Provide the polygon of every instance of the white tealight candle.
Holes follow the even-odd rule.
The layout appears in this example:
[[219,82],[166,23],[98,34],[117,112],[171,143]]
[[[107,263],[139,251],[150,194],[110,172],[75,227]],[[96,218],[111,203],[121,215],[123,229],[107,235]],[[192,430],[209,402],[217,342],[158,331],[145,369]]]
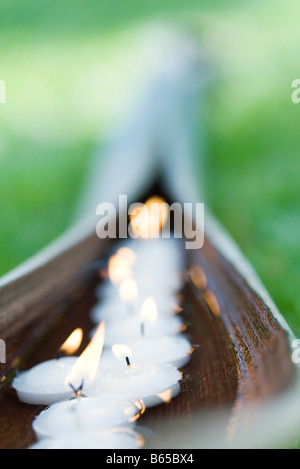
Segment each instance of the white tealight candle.
[[[132,359],[135,364],[169,364],[174,366],[180,368],[189,362],[193,349],[189,341],[183,335],[169,336],[154,338],[142,337],[137,340],[123,344],[130,347],[132,354]],[[115,356],[111,349],[104,350],[101,362],[101,369],[112,369],[119,366],[119,361]]]
[[[110,301],[104,301],[95,305],[92,309],[90,314],[91,318],[95,324],[99,324],[103,320],[107,321],[112,320],[117,320],[122,319],[134,314],[138,315],[147,297],[139,296],[135,301],[135,308],[131,313],[122,300],[117,298]],[[163,297],[152,295],[157,305],[159,316],[171,316],[178,313],[182,309],[178,304],[178,300],[174,295],[164,296]]]
[[114,394],[121,395],[125,398],[132,400],[136,400],[143,399],[144,401],[150,398],[146,405],[153,405],[152,398],[173,387],[178,388],[178,384],[181,379],[181,374],[179,370],[169,365],[137,364],[131,364],[130,359],[132,352],[128,347],[121,345],[114,345],[114,352],[121,361],[120,367],[105,371],[101,370],[97,376],[94,385],[95,391]]
[[142,335],[149,338],[155,338],[165,336],[170,336],[178,334],[182,330],[183,324],[179,316],[164,317],[160,317],[154,322],[146,321],[143,323],[140,318],[135,316],[117,320],[119,321],[107,321],[106,326],[105,346],[111,346],[117,343],[127,343],[132,340],[135,340]]
[[51,360],[40,364],[27,371],[20,373],[14,380],[12,386],[17,392],[18,396],[21,401],[29,404],[44,405],[49,405],[59,401],[67,399],[73,395],[73,391],[82,387],[84,392],[89,389],[92,384],[98,369],[103,347],[105,334],[104,323],[101,323],[95,333],[93,339],[84,351],[79,358],[73,357],[67,357]]
[[64,358],[50,360],[42,363],[25,372],[21,372],[13,381],[12,386],[17,392],[19,400],[28,404],[45,405],[49,405],[56,402],[70,398],[72,395],[72,389],[65,382],[66,378],[71,371],[77,360],[77,357],[62,357]]
[[[164,297],[177,294],[181,287],[181,282],[176,276],[173,280],[169,273],[165,273],[162,271],[158,271],[151,274],[149,272],[145,276],[141,273],[134,277],[137,290],[136,296],[147,297],[151,294],[158,297]],[[123,292],[129,286],[133,279],[126,279],[120,287],[107,282],[98,286],[96,290],[96,295],[98,299],[102,299],[110,301],[118,297],[120,293],[120,288],[123,288]]]
[[93,397],[83,397],[62,402],[55,404],[42,412],[33,422],[33,428],[38,439],[59,437],[61,435],[81,433],[92,430],[102,430],[122,425],[134,421],[138,415],[138,410],[135,405],[121,397],[117,398],[105,394],[101,394]]
[[177,316],[163,317],[158,315],[157,305],[153,298],[148,298],[144,303],[141,309],[139,317],[136,315],[128,316],[117,321],[112,320],[107,321],[105,341],[106,345],[112,345],[116,343],[122,343],[137,339],[140,336],[144,336],[150,338],[154,338],[166,336],[171,336],[177,334],[183,327],[182,320]]
[[113,429],[102,431],[87,431],[81,434],[82,433],[60,436],[60,437],[44,439],[34,445],[29,449],[34,449],[38,450],[45,449],[138,449],[142,447],[144,443],[143,437],[137,433],[127,428],[111,428]]

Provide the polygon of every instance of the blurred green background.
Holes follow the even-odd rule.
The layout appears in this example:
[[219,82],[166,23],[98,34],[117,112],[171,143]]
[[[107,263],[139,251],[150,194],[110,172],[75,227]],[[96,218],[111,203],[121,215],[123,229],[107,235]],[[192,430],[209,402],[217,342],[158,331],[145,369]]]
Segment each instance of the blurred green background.
[[285,317],[296,334],[300,334],[300,297],[298,290],[300,275],[300,254],[299,250],[300,216],[299,208],[300,192],[299,176],[300,166],[300,107],[291,102],[291,82],[300,77],[298,44],[300,39],[298,22],[300,7],[298,0],[274,1],[227,1],[131,0],[124,2],[82,0],[69,2],[28,0],[11,3],[5,0],[0,3],[0,42],[1,46],[0,77],[7,83],[7,105],[0,105],[0,243],[1,247],[0,274],[4,274],[44,246],[66,228],[72,219],[75,201],[82,187],[85,171],[97,143],[103,139],[141,82],[143,53],[139,37],[145,25],[152,21],[184,23],[197,35],[213,65],[215,76],[207,97],[205,120],[207,132],[207,160],[205,168],[205,189],[210,206],[230,232],[255,267]]

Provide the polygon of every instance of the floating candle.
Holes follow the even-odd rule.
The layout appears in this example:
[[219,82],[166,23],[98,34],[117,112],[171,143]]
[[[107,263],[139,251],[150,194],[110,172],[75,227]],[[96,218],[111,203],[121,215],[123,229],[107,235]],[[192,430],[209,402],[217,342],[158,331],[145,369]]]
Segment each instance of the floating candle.
[[[128,316],[128,314],[136,314],[138,315],[147,297],[139,296],[135,301],[135,308],[131,312],[127,307],[120,299],[114,299],[110,301],[103,301],[95,305],[90,312],[90,316],[95,324],[99,324],[103,320],[107,321],[112,320],[118,320]],[[156,295],[152,295],[157,305],[159,316],[171,316],[178,313],[181,309],[178,303],[176,296],[172,295],[160,297]]]
[[139,317],[135,316],[118,320],[118,321],[111,320],[106,322],[106,327],[105,346],[111,346],[117,343],[126,343],[139,338],[142,334],[149,338],[153,338],[176,335],[184,328],[182,321],[179,316],[163,317],[158,317],[155,323],[150,323],[148,320],[146,323],[142,323]]
[[56,402],[70,398],[72,395],[72,391],[69,386],[65,384],[65,379],[71,371],[77,360],[77,357],[65,357],[58,360],[56,359],[44,362],[32,368],[31,370],[20,373],[13,381],[12,386],[17,392],[19,400],[28,404],[45,405],[49,405]]
[[[129,342],[125,342],[125,345],[129,346],[132,352],[132,359],[135,364],[169,364],[174,366],[180,368],[189,362],[193,348],[188,340],[183,335],[175,335],[177,336],[165,337],[160,337],[151,339],[147,337],[141,337],[137,340]],[[112,351],[112,350],[108,348],[104,350],[101,362],[101,369],[113,369],[119,366],[119,362]]]
[[137,238],[148,239],[157,238],[168,218],[168,207],[164,200],[161,197],[153,196],[145,202],[145,204],[138,207],[133,207],[129,209],[130,223],[129,229],[132,237]]
[[137,417],[139,412],[136,406],[131,402],[119,397],[119,398],[104,394],[101,394],[93,397],[80,398],[62,402],[55,404],[42,412],[33,422],[33,428],[38,439],[53,437],[58,437],[61,435],[75,433],[81,433],[92,430],[101,430],[110,428],[125,424],[134,421]]
[[105,342],[106,346],[112,345],[116,343],[122,343],[138,339],[139,336],[145,336],[149,338],[154,338],[166,336],[171,336],[177,334],[183,327],[182,321],[179,316],[162,317],[158,317],[158,312],[156,304],[153,298],[148,298],[144,303],[141,309],[139,316],[135,315],[125,317],[116,321],[112,319],[106,323],[106,333]]
[[148,405],[154,405],[157,403],[156,396],[166,390],[174,388],[178,393],[178,385],[181,378],[181,373],[176,368],[169,365],[136,364],[131,362],[132,352],[128,347],[121,345],[115,345],[113,350],[117,357],[120,361],[120,365],[112,370],[104,371],[100,370],[95,380],[94,385],[95,392],[101,392],[121,395],[125,398],[132,400],[143,399]]
[[12,384],[13,388],[17,391],[18,396],[21,401],[30,404],[45,405],[49,405],[59,401],[67,399],[72,396],[74,388],[79,388],[83,382],[85,391],[90,387],[97,372],[102,352],[104,341],[104,323],[101,323],[96,332],[91,342],[79,358],[73,357],[65,357],[44,362],[27,371],[20,373],[14,380]]
[[[96,290],[96,295],[98,299],[112,300],[119,296],[119,294],[124,301],[133,301],[140,295],[144,297],[150,294],[154,294],[162,297],[167,295],[174,294],[179,291],[182,285],[181,279],[179,274],[172,272],[165,272],[162,270],[152,272],[141,272],[132,278],[124,280],[120,286],[115,285],[107,282],[99,286]],[[134,280],[135,283],[135,291],[132,290]]]
[[108,274],[109,278],[112,283],[117,285],[132,275],[132,269],[130,264],[121,256],[117,254],[111,256],[108,263]]

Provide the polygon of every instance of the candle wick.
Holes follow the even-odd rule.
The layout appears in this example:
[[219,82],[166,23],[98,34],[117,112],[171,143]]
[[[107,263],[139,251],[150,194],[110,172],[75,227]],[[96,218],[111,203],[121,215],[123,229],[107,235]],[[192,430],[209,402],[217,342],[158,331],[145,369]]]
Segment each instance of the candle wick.
[[55,360],[59,360],[64,357],[64,353],[62,351],[58,351],[56,354],[55,358],[57,359]]
[[141,336],[144,337],[145,337],[145,324],[143,323],[141,323]]
[[130,360],[128,356],[126,356],[125,360],[126,358],[126,362],[128,367],[132,365],[131,364]]
[[76,388],[70,383],[68,383],[72,390],[74,394],[74,396],[70,399],[79,399],[83,397],[86,397],[84,393],[83,392],[84,381],[83,379],[81,385],[77,388]]

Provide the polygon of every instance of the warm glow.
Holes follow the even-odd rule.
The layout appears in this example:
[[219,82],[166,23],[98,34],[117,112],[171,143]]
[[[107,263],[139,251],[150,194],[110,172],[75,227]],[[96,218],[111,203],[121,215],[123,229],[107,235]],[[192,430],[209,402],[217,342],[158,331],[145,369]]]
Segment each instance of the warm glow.
[[121,284],[119,290],[120,299],[126,302],[130,302],[136,299],[138,295],[138,287],[136,283],[133,279],[125,279]]
[[138,399],[140,400],[137,400],[133,402],[135,406],[136,406],[139,411],[140,415],[143,415],[146,410],[146,407],[144,402],[143,399]]
[[158,316],[158,312],[156,303],[153,298],[148,298],[144,303],[141,309],[140,314],[140,318],[143,322],[145,321],[154,323],[155,322],[156,322]]
[[116,344],[112,346],[112,350],[114,354],[117,359],[124,359],[127,357],[132,357],[132,352],[130,348],[124,345],[118,344]]
[[135,263],[136,259],[136,255],[133,250],[127,247],[123,247],[117,250],[117,256],[121,258],[126,262],[131,265],[132,265]]
[[219,303],[215,294],[210,290],[206,290],[203,295],[204,295],[204,298],[211,311],[216,317],[220,317],[221,313],[221,311]]
[[161,393],[157,394],[158,397],[165,403],[170,403],[172,399],[172,391],[171,389],[167,389],[167,390]]
[[95,378],[99,365],[102,353],[104,343],[105,333],[105,326],[103,321],[99,326],[93,338],[87,347],[77,360],[73,368],[70,373],[67,377],[65,381],[66,385],[72,384],[75,388],[81,385],[82,381],[84,381],[84,386],[88,386],[92,384]]
[[80,346],[82,342],[83,336],[83,332],[81,328],[79,328],[73,331],[73,332],[60,348],[59,351],[59,355],[71,355],[77,351]]
[[201,290],[202,290],[206,289],[207,285],[207,278],[204,271],[200,266],[196,265],[192,265],[189,270],[191,279],[194,285]]
[[123,280],[127,278],[132,274],[132,270],[130,265],[128,261],[120,255],[116,254],[116,255],[111,256],[108,263],[108,274],[110,281],[114,284],[118,284],[122,282]]
[[182,312],[183,311],[183,307],[178,305],[179,304],[174,303],[173,306],[173,308],[174,314],[178,314]]
[[135,422],[142,416],[138,413],[132,417],[128,419],[128,422],[131,423]]
[[135,209],[129,213],[131,222],[130,226],[134,235],[138,237],[145,238],[149,238],[158,237],[159,234],[162,228],[165,224],[168,218],[168,206],[163,198],[155,196],[147,200],[145,204]]

